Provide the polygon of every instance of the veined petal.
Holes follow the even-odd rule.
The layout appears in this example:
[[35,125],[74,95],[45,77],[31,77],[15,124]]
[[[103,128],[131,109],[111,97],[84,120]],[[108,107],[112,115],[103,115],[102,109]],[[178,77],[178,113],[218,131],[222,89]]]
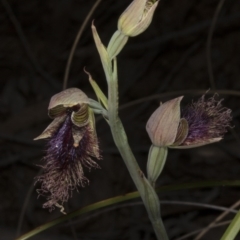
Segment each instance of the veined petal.
[[71,119],[74,125],[78,126],[79,127],[86,126],[84,125],[88,124],[89,120],[89,108],[87,104],[81,104],[78,109],[75,110],[77,111],[73,111],[71,115]]
[[155,2],[152,7],[151,7],[149,11],[146,12],[146,15],[144,15],[142,20],[133,28],[131,30],[132,34],[130,35],[133,37],[138,35],[143,32],[148,28],[152,21],[153,15],[158,4],[158,2]]
[[150,24],[151,23],[154,12],[158,4],[158,1],[146,0],[134,0],[130,5],[123,13],[120,17],[118,23],[118,30],[120,31],[127,36],[129,36],[133,37],[138,35],[147,29],[147,28]]
[[118,25],[118,29],[121,31],[131,26],[131,27],[137,25],[138,23],[141,19],[143,15],[147,0],[134,0],[121,15],[119,18]]
[[77,88],[69,88],[57,94],[56,94],[51,98],[48,109],[50,118],[54,118],[64,113],[65,113],[66,109],[69,108],[79,105],[83,103],[88,104],[89,102],[87,95],[79,89]]
[[155,146],[168,146],[173,144],[176,138],[177,133],[180,120],[180,103],[183,97],[179,97],[172,100],[166,102],[159,106],[157,110],[152,114],[147,123],[146,128],[147,131],[152,142]]

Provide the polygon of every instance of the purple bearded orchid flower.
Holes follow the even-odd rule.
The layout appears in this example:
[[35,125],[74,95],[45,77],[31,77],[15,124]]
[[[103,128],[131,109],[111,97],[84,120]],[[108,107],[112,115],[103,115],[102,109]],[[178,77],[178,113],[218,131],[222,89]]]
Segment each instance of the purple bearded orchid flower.
[[93,159],[101,159],[95,127],[95,121],[93,112],[88,105],[89,101],[87,96],[80,90],[76,88],[70,88],[55,95],[51,98],[48,110],[49,116],[55,120],[45,129],[41,135],[33,140],[48,138],[48,141],[46,155],[43,160],[46,164],[42,166],[43,170],[43,174],[37,177],[37,182],[41,182],[41,189],[38,190],[39,195],[47,196],[47,201],[42,207],[52,210],[56,207],[61,208],[61,212],[64,212],[63,203],[68,201],[69,196],[71,196],[73,190],[78,188],[80,186],[85,186],[89,181],[84,175],[83,166],[89,169],[94,168],[99,168],[98,164]]
[[231,114],[231,110],[222,106],[222,100],[219,101],[215,100],[215,94],[212,98],[206,99],[204,94],[197,102],[193,102],[181,111],[180,108],[180,103],[183,97],[179,97],[161,104],[157,110],[152,114],[147,123],[146,129],[154,146],[176,148],[182,149],[187,148],[193,148],[220,141],[227,131],[227,127],[230,127],[230,122],[232,119]]

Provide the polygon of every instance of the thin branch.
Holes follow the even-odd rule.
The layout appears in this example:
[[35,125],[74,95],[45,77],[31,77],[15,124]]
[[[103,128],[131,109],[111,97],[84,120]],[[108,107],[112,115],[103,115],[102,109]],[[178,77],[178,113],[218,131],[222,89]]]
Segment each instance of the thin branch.
[[192,95],[213,94],[217,92],[218,93],[224,95],[229,95],[237,97],[240,97],[240,91],[230,90],[222,90],[218,89],[214,90],[209,90],[206,94],[206,90],[195,89],[192,89],[188,90],[183,90],[168,92],[159,94],[155,94],[150,96],[138,99],[127,103],[120,106],[119,109],[122,110],[126,108],[131,107],[137,104],[143,103],[144,102],[153,100],[158,99],[169,97],[177,96],[182,95]]
[[194,240],[198,240],[202,238],[208,231],[220,221],[227,215],[229,214],[230,210],[230,209],[234,209],[240,205],[240,200],[235,203],[227,210],[220,215],[210,224],[203,230],[199,233],[201,234],[198,234]]
[[[24,200],[24,203],[21,209],[21,211],[18,221],[17,229],[16,234],[16,238],[21,234],[21,230],[22,226],[25,213],[31,196],[34,189],[35,185],[36,184],[32,183],[28,190],[28,191]],[[42,173],[42,169],[40,169],[37,175],[40,175]]]
[[93,6],[92,7],[85,19],[79,30],[75,39],[69,55],[65,71],[63,82],[63,90],[67,88],[67,84],[69,75],[70,68],[75,51],[78,43],[86,26],[88,22],[95,10],[98,6],[100,4],[101,0],[97,0]]
[[210,84],[212,89],[215,90],[216,87],[214,79],[212,64],[211,57],[211,45],[213,34],[216,24],[219,14],[225,1],[226,0],[220,0],[217,7],[213,17],[213,19],[209,29],[207,40],[206,54],[207,58],[207,63],[209,78]]
[[[198,207],[215,210],[220,211],[228,211],[228,210],[232,213],[236,214],[239,211],[233,209],[219,206],[215,205],[198,203],[192,202],[179,201],[175,201],[161,200],[161,204],[164,205],[184,205]],[[90,214],[87,216],[72,222],[73,223],[69,223],[65,224],[65,226],[69,226],[71,224],[77,224],[81,221],[85,221],[89,220],[94,217],[98,216],[102,214],[107,213],[114,210],[126,207],[130,207],[134,206],[143,205],[143,202],[138,201],[138,202],[127,203],[121,204],[115,206],[109,207],[106,209],[104,209],[92,214]]]
[[[182,237],[175,239],[176,240],[183,240],[188,238],[200,232],[206,228],[202,228],[204,229],[201,229],[194,231],[191,232],[182,236]],[[221,222],[211,227],[211,228],[215,228],[227,225],[228,224],[232,221],[230,220],[231,221],[227,221]]]

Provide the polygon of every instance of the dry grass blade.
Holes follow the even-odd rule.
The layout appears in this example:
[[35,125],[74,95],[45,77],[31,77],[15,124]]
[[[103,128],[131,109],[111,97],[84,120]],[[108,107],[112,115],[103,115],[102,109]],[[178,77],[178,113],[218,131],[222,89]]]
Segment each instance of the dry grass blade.
[[209,29],[207,40],[207,45],[206,49],[207,61],[208,70],[210,85],[213,90],[215,90],[216,87],[214,79],[213,71],[212,67],[211,54],[211,45],[213,34],[216,24],[218,17],[223,5],[225,0],[220,0],[215,12],[211,25]]
[[[187,238],[191,237],[196,234],[202,231],[204,229],[201,229],[194,231],[184,235],[184,236],[181,237],[174,240],[180,240],[189,239]],[[211,228],[215,228],[219,227],[224,226],[230,223],[232,221],[223,221],[225,222],[221,222],[211,227]]]
[[210,224],[196,236],[197,237],[193,239],[195,240],[199,240],[200,239],[213,227],[221,220],[227,215],[228,215],[231,209],[234,209],[240,205],[240,200],[235,203],[227,210],[220,215]]

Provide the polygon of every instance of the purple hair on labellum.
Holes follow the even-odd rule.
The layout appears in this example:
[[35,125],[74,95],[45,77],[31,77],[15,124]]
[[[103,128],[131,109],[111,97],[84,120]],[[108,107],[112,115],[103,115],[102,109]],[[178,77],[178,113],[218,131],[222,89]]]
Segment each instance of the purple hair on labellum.
[[188,134],[184,142],[180,145],[185,145],[200,144],[206,142],[212,141],[215,139],[221,139],[227,131],[227,127],[229,127],[232,119],[231,114],[231,110],[227,108],[223,107],[221,103],[223,99],[219,101],[215,100],[215,94],[212,98],[206,99],[204,94],[198,101],[193,103],[185,108],[182,112],[182,117],[186,119],[188,123]]
[[[80,186],[83,186],[88,183],[88,179],[84,176],[83,165],[89,169],[94,168],[99,168],[98,164],[92,159],[100,159],[98,144],[96,137],[93,130],[88,124],[82,127],[78,127],[74,125],[71,119],[71,111],[67,111],[66,118],[59,126],[50,138],[47,145],[46,155],[43,160],[46,164],[43,166],[44,173],[37,178],[37,181],[41,183],[41,189],[37,190],[40,195],[47,196],[47,202],[42,206],[45,208],[49,208],[53,210],[55,206],[62,208],[62,213],[63,211],[62,204],[67,201],[73,190]],[[74,134],[78,136],[79,142],[76,144],[73,136]]]
[[83,166],[89,169],[94,168],[99,168],[99,165],[94,161],[101,159],[95,125],[94,111],[89,106],[89,99],[85,93],[79,89],[75,88],[68,88],[52,96],[48,108],[48,114],[53,120],[43,132],[33,140],[48,139],[46,155],[43,159],[44,163],[42,167],[44,172],[36,178],[41,185],[41,189],[36,190],[39,194],[45,196],[48,201],[42,206],[51,210],[58,206],[64,214],[63,203],[67,202],[72,195],[72,191],[89,183],[88,179],[84,176]]

